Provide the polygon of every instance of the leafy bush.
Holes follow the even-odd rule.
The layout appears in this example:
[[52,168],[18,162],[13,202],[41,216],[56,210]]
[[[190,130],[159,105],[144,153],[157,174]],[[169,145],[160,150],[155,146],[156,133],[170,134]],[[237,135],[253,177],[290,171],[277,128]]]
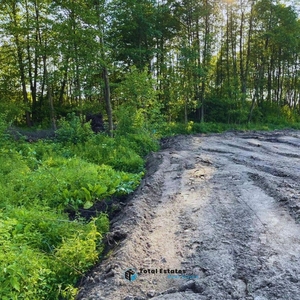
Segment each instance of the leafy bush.
[[142,131],[142,132],[134,134],[129,134],[125,137],[127,138],[122,137],[116,138],[117,142],[119,140],[121,144],[128,147],[129,148],[131,148],[142,157],[145,157],[148,153],[152,151],[156,151],[159,149],[159,145],[157,140],[147,131]]
[[[113,170],[110,166],[92,164],[78,158],[68,159],[61,157],[55,158],[49,157],[36,170],[15,178],[8,175],[10,179],[10,184],[14,187],[10,197],[10,202],[16,205],[26,205],[35,203],[37,205],[42,204],[48,207],[57,208],[62,210],[68,207],[76,210],[80,207],[90,208],[96,199],[103,199],[115,195],[122,195],[130,193],[136,188],[140,181],[142,173],[132,174]],[[126,185],[127,189],[121,189]]]
[[233,126],[231,125],[219,123],[215,123],[209,122],[211,123],[195,123],[193,127],[193,132],[202,133],[208,133],[212,132],[219,133],[229,129]]
[[91,139],[86,143],[77,145],[72,148],[73,153],[82,157],[86,161],[100,165],[102,164],[109,165],[115,169],[115,170],[134,173],[138,173],[142,171],[144,166],[144,161],[132,148],[128,147],[128,144],[124,145],[117,140],[109,137],[98,134],[95,138]]
[[196,123],[192,121],[191,121],[187,123],[189,124],[176,123],[172,122],[168,124],[165,124],[163,132],[163,136],[167,136],[179,134],[183,134],[202,133],[216,133],[224,131],[233,128],[234,126],[228,124],[218,123],[209,122],[205,123]]
[[156,84],[146,68],[142,71],[132,66],[131,72],[125,75],[123,79],[118,85],[114,91],[116,99],[118,99],[118,103],[122,103],[116,108],[115,115],[117,122],[117,127],[116,134],[119,135],[125,136],[129,133],[135,133],[139,134],[141,131],[147,131],[151,132],[158,131],[164,119],[164,115],[162,113],[163,104],[158,100],[158,92],[153,88]]
[[112,166],[116,170],[133,173],[138,173],[144,170],[144,162],[143,158],[151,151],[156,151],[158,148],[158,143],[147,131],[143,131],[138,134],[136,133],[128,133],[126,136],[118,135],[114,138],[109,137],[102,134],[95,135],[84,144],[80,144],[72,146],[72,153],[80,157],[89,162],[94,163],[99,165],[103,164]]
[[0,147],[4,147],[2,146],[6,145],[12,141],[10,134],[8,132],[9,123],[5,120],[6,116],[5,114],[0,114]]
[[[20,122],[20,123],[24,116],[24,111],[28,111],[30,110],[28,106],[28,105],[19,101],[19,96],[18,94],[14,99],[18,101],[11,101],[5,100],[2,98],[0,102],[0,112],[2,112],[1,117],[1,121],[8,122],[12,121],[12,120]],[[9,90],[9,93],[11,97],[11,90]],[[4,90],[0,91],[3,92],[3,91]]]
[[14,299],[31,299],[35,300],[46,299],[58,299],[60,295],[67,299],[71,299],[69,296],[76,291],[73,287],[79,277],[98,259],[99,247],[102,248],[102,235],[106,231],[98,231],[100,227],[96,226],[96,222],[102,224],[101,228],[107,230],[108,226],[108,220],[106,216],[102,215],[86,224],[75,221],[70,222],[65,215],[55,213],[40,207],[36,207],[31,209],[8,207],[5,213],[0,212],[0,241],[1,245],[0,260],[0,298],[9,300]]
[[137,173],[143,171],[144,167],[144,161],[136,152],[129,148],[127,148],[122,145],[117,145],[115,149],[112,151],[109,159],[107,163],[117,170],[120,170],[133,173]]
[[79,117],[74,114],[76,113],[73,113],[69,114],[67,119],[63,118],[59,121],[59,128],[56,132],[57,139],[59,142],[66,143],[71,143],[75,144],[82,143],[86,142],[93,134],[93,132],[91,128],[90,123],[86,123],[82,124],[82,122]]

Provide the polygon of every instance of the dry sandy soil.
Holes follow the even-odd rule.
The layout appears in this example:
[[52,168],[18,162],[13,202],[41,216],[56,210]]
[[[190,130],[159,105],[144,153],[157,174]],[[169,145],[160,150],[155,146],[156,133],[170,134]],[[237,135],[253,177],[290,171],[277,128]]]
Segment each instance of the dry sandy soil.
[[[209,135],[179,136],[162,141],[162,151],[153,154],[148,158],[147,174],[141,186],[126,204],[122,212],[112,222],[112,231],[107,238],[112,247],[110,255],[97,266],[92,271],[82,282],[78,299],[83,300],[117,300],[168,299],[173,300],[184,299],[252,299],[256,300],[277,299],[300,299],[300,131],[290,131],[268,132],[233,132]],[[125,278],[125,271],[130,268],[136,272],[137,277],[130,281]]]

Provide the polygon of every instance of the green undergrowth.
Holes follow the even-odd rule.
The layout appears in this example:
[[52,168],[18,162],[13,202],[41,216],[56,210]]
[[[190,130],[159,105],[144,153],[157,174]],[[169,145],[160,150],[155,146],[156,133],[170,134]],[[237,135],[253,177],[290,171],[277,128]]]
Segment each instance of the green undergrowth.
[[[22,139],[15,141],[6,134],[3,125],[1,125],[0,150],[0,299],[8,300],[74,299],[77,292],[76,283],[101,257],[104,245],[103,240],[109,229],[108,216],[104,211],[88,219],[80,217],[79,210],[89,209],[98,201],[108,201],[113,197],[128,195],[136,189],[144,173],[144,157],[151,151],[158,150],[158,144],[147,131],[125,134],[119,132],[112,138],[104,134],[93,134],[89,126],[82,126],[78,117],[72,116],[72,123],[63,120],[58,131],[56,140],[41,140],[29,143]],[[77,217],[71,219],[69,215],[70,211]]]
[[221,133],[227,131],[233,130],[248,131],[254,130],[261,131],[267,131],[287,129],[300,129],[300,123],[295,122],[293,123],[284,122],[262,123],[252,123],[238,124],[216,123],[212,122],[198,123],[191,121],[186,124],[173,122],[166,124],[162,127],[161,133],[161,137],[172,136],[179,134],[186,134],[209,133]]

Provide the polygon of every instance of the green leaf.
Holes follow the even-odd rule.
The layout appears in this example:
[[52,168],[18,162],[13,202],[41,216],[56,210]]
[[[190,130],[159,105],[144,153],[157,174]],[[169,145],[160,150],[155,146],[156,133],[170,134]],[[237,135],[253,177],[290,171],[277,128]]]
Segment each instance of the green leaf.
[[101,197],[107,190],[107,187],[105,186],[96,185],[94,188],[95,193],[97,197]]
[[16,277],[12,277],[10,280],[10,282],[13,288],[19,292],[20,292],[20,285]]
[[84,209],[88,209],[92,207],[93,205],[94,204],[90,201],[86,201],[83,207]]
[[89,201],[93,198],[92,197],[90,191],[84,187],[81,187],[81,191],[83,191],[83,195],[86,200]]
[[66,189],[64,189],[62,193],[62,194],[64,198],[68,198],[70,196],[70,192]]

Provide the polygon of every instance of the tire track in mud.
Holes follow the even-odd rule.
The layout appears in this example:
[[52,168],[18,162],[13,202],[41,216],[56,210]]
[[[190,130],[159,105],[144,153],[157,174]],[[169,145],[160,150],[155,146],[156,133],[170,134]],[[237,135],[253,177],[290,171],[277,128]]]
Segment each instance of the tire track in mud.
[[[161,151],[152,155],[148,163],[148,174],[139,189],[128,202],[122,214],[112,222],[111,242],[114,236],[127,236],[124,240],[116,242],[110,256],[97,266],[85,280],[77,299],[86,300],[116,299],[127,300],[160,299],[250,299],[256,300],[277,299],[300,299],[300,190],[300,161],[298,153],[300,148],[300,131],[278,131],[245,133],[231,132],[222,134],[191,136],[179,136],[165,140]],[[137,280],[130,282],[124,278],[124,271],[130,267],[137,269],[181,269],[194,276],[189,278],[171,279],[165,274],[139,274]]]

